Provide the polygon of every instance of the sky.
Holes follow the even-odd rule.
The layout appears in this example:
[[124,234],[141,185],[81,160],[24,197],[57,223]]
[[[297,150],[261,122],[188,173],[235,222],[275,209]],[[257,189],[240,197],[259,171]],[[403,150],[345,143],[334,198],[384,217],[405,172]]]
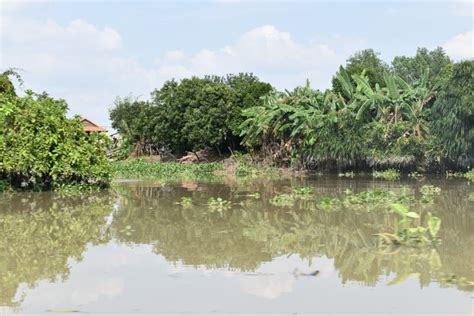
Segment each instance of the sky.
[[65,99],[69,106],[69,113],[82,115],[110,129],[108,114],[116,98],[130,96],[145,100],[149,98],[150,92],[161,87],[166,80],[210,74],[221,75],[228,73],[251,72],[280,89],[291,89],[310,80],[313,88],[323,89],[328,88],[335,71],[356,51],[372,47],[388,63],[397,55],[413,56],[419,46],[433,49],[441,45],[455,61],[474,58],[474,1],[250,1],[228,0],[206,1],[92,1],[22,1],[0,0],[0,71],[16,67],[24,80],[23,89],[31,89],[36,92],[47,91],[52,97]]

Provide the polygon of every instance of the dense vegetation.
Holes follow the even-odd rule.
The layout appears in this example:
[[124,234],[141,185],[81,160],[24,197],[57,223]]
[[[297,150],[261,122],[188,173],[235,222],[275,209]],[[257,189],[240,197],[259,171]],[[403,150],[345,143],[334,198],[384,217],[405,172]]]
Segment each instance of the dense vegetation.
[[107,137],[96,133],[86,134],[78,117],[72,119],[66,118],[67,106],[64,100],[57,100],[50,97],[45,93],[37,94],[27,90],[25,96],[17,96],[9,78],[13,72],[9,71],[0,76],[0,190],[8,186],[25,190],[29,189],[38,190],[53,189],[64,185],[77,184],[92,186],[106,186],[110,179],[110,166],[106,156]]
[[187,151],[209,148],[217,151],[238,149],[250,152],[271,164],[304,168],[355,169],[392,168],[425,171],[467,169],[472,165],[474,154],[473,106],[474,64],[472,60],[453,63],[441,48],[431,51],[422,48],[413,57],[397,56],[390,65],[382,61],[373,50],[363,50],[349,58],[346,65],[339,68],[332,81],[332,88],[324,91],[312,89],[309,83],[292,91],[280,92],[249,74],[230,75],[224,78],[217,77],[193,78],[166,82],[161,89],[153,91],[150,101],[134,101],[129,98],[118,99],[110,114],[113,125],[125,138],[125,144],[129,150],[133,144],[139,144],[140,152],[155,153],[166,151],[179,155]]
[[238,148],[240,144],[240,126],[243,120],[242,109],[262,104],[260,98],[272,89],[271,85],[259,81],[257,77],[250,74],[240,74],[223,77],[210,76],[203,78],[194,77],[178,81],[173,80],[165,82],[162,88],[153,91],[151,101],[137,101],[130,98],[117,99],[114,107],[110,113],[112,125],[124,138],[126,146],[138,145],[137,151],[145,153],[155,153],[167,149],[177,154],[209,147],[218,151],[230,148]]

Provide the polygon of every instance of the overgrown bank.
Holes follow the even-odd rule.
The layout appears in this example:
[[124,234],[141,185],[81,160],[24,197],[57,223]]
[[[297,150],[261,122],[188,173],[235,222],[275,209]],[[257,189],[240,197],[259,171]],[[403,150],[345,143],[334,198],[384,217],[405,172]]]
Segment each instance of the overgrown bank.
[[268,165],[334,171],[386,169],[393,168],[409,172],[425,172],[466,171],[472,166],[474,159],[474,117],[473,113],[474,61],[452,62],[440,48],[432,51],[419,49],[415,57],[397,56],[390,65],[385,64],[371,49],[354,54],[334,76],[332,88],[325,91],[313,90],[310,85],[283,92],[277,91],[251,74],[230,75],[224,78],[210,77],[167,81],[162,88],[153,91],[150,101],[137,101],[119,98],[111,112],[112,125],[124,136],[124,156],[132,148],[139,154],[169,154],[178,156],[190,151],[205,149],[229,153],[239,150],[250,153]]
[[[218,179],[216,177],[257,178],[280,177],[313,175],[322,176],[325,174],[319,173],[307,173],[292,169],[271,167],[258,163],[254,163],[249,159],[248,156],[231,157],[222,161],[207,163],[196,163],[184,164],[176,162],[151,162],[141,159],[135,159],[112,162],[112,175],[115,180],[126,179],[147,179],[172,181],[185,179],[200,180]],[[353,178],[357,176],[369,176],[375,179],[379,179],[391,181],[398,181],[403,177],[407,177],[413,179],[422,180],[425,176],[416,172],[402,175],[397,169],[387,169],[382,171],[375,171],[368,173],[345,172],[337,175],[341,178]],[[448,173],[444,174],[448,178],[466,179],[470,181],[474,181],[474,168],[466,172]]]

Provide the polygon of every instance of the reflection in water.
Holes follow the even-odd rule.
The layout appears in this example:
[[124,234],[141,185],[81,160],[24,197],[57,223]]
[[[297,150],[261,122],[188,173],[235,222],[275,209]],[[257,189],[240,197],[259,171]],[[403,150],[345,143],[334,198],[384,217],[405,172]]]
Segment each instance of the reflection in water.
[[[279,256],[296,254],[310,262],[314,257],[325,256],[332,259],[343,283],[350,281],[359,281],[366,285],[375,286],[382,276],[391,276],[390,284],[396,284],[408,278],[417,278],[422,287],[435,280],[445,286],[452,284],[463,290],[473,289],[468,282],[474,280],[474,229],[474,213],[468,200],[469,188],[465,182],[441,182],[442,194],[436,197],[434,203],[422,206],[417,210],[424,214],[430,212],[442,218],[441,243],[435,247],[412,248],[406,247],[381,249],[374,233],[387,230],[397,219],[388,212],[367,212],[348,209],[337,212],[324,212],[315,207],[322,196],[340,196],[348,187],[355,192],[385,185],[399,189],[400,185],[360,180],[329,180],[325,182],[299,181],[294,179],[285,181],[257,182],[227,185],[200,183],[200,189],[189,190],[189,182],[182,186],[165,185],[161,187],[152,187],[133,185],[119,187],[120,203],[111,228],[118,239],[127,243],[152,244],[155,252],[164,256],[170,261],[183,263],[187,265],[243,271],[251,271]],[[314,200],[303,200],[290,207],[276,207],[268,202],[275,193],[290,192],[293,186],[316,186],[317,193]],[[231,210],[220,212],[209,212],[206,202],[212,196],[232,201],[234,206]],[[193,208],[187,208],[177,204],[183,196],[193,198]],[[412,182],[411,192],[418,195],[417,183]],[[249,193],[260,192],[261,198],[248,198]],[[133,229],[132,233],[123,230],[127,225]]]
[[9,306],[19,304],[24,297],[16,291],[22,282],[29,287],[34,287],[37,281],[44,279],[52,281],[59,279],[67,279],[69,274],[68,260],[73,259],[79,262],[89,242],[94,245],[107,242],[110,238],[105,230],[106,216],[111,213],[112,201],[112,196],[106,193],[75,196],[67,196],[50,193],[15,193],[11,194],[3,194],[0,203],[0,306],[4,305]]
[[[117,185],[113,190],[94,194],[64,195],[49,193],[20,193],[0,195],[0,305],[13,306],[22,304],[22,289],[33,288],[42,280],[56,281],[70,279],[71,267],[79,266],[83,256],[91,253],[103,259],[98,260],[95,279],[111,267],[106,258],[110,249],[128,249],[127,260],[139,256],[137,250],[146,248],[147,253],[180,267],[186,266],[209,272],[217,270],[239,280],[244,292],[267,299],[274,299],[292,291],[298,278],[324,278],[327,273],[336,274],[342,284],[356,283],[360,286],[375,286],[381,283],[393,285],[415,278],[422,288],[433,282],[471,292],[474,288],[467,281],[474,281],[474,210],[468,198],[471,188],[467,182],[454,180],[446,181],[433,179],[431,183],[443,189],[434,199],[434,203],[421,206],[417,211],[426,215],[429,211],[442,219],[441,243],[435,247],[411,248],[382,248],[374,234],[391,227],[397,219],[391,213],[384,211],[366,212],[364,208],[354,209],[347,207],[336,212],[325,210],[317,207],[323,196],[342,198],[348,189],[355,192],[378,188],[400,190],[400,183],[356,179],[318,178],[300,179],[294,178],[279,180],[257,180],[241,182],[227,179],[220,183],[200,183],[189,181],[178,184],[126,182]],[[81,300],[85,305],[94,302],[101,296],[112,297],[122,295],[127,286],[121,278],[102,278],[100,289]],[[293,206],[275,206],[268,201],[276,194],[290,193],[293,187],[311,186],[316,190],[311,199],[298,199]],[[210,197],[220,198],[231,201],[232,207],[227,210],[210,212],[207,204]],[[66,295],[62,290],[80,287],[81,282],[87,282],[87,278],[73,278],[72,283],[55,289],[58,297]],[[414,181],[405,183],[411,195],[418,196],[420,183]],[[192,207],[186,207],[179,204],[183,197],[192,198]],[[296,268],[305,273],[320,272],[316,277],[291,272]],[[130,264],[139,275],[143,261]],[[97,248],[88,245],[103,245]]]

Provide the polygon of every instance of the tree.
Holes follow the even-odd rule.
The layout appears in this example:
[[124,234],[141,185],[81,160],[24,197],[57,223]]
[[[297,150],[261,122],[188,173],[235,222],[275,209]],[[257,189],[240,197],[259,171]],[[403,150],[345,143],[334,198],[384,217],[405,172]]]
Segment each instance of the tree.
[[452,76],[443,85],[433,106],[434,116],[432,124],[432,128],[437,138],[437,152],[442,157],[461,165],[466,166],[472,165],[474,158],[474,60],[464,61],[454,64]]
[[122,137],[123,141],[127,146],[136,143],[140,143],[143,149],[153,143],[152,136],[153,126],[151,125],[150,118],[154,109],[149,102],[143,101],[135,100],[130,97],[124,98],[117,98],[114,103],[115,106],[109,112],[110,118],[112,122],[112,127],[118,131]]
[[10,77],[15,77],[20,84],[20,85],[23,84],[23,81],[19,74],[14,70],[16,69],[9,69],[0,74],[0,93],[5,94],[11,94],[16,95],[15,88],[13,82],[12,82]]
[[127,139],[129,144],[140,142],[156,148],[166,148],[177,154],[205,148],[214,148],[219,151],[234,148],[240,144],[241,139],[238,128],[243,120],[242,110],[262,103],[260,98],[272,89],[271,85],[260,81],[256,76],[246,73],[235,75],[230,74],[225,77],[209,76],[202,78],[194,77],[178,81],[174,80],[166,81],[161,88],[153,91],[149,102],[139,102],[128,99],[118,99],[110,113],[112,124],[122,135],[130,135]]
[[428,84],[431,87],[439,86],[443,82],[448,79],[452,70],[452,62],[441,47],[439,47],[431,51],[425,48],[418,48],[415,56],[411,57],[407,56],[396,56],[392,62],[392,69],[393,73],[399,76],[409,83],[412,84],[418,81],[422,78],[423,74],[428,67],[429,71]]
[[348,59],[344,68],[342,65],[340,69],[332,79],[332,84],[333,90],[337,93],[342,93],[342,88],[338,79],[337,79],[342,67],[346,71],[349,78],[352,78],[352,75],[356,74],[359,75],[364,71],[364,72],[368,79],[371,87],[375,88],[376,83],[383,87],[385,82],[384,83],[383,75],[385,72],[389,72],[389,66],[379,58],[379,54],[372,49],[366,49],[361,51],[357,52]]
[[[227,124],[230,128],[233,137],[239,134],[239,127],[244,120],[242,113],[242,111],[248,108],[263,104],[262,97],[267,94],[272,90],[272,86],[268,83],[262,82],[254,75],[250,73],[239,73],[238,75],[230,74],[225,77],[225,82],[232,90],[231,101],[234,106],[232,109],[233,111],[231,118]],[[233,140],[237,143],[239,143],[241,139],[237,138]]]

